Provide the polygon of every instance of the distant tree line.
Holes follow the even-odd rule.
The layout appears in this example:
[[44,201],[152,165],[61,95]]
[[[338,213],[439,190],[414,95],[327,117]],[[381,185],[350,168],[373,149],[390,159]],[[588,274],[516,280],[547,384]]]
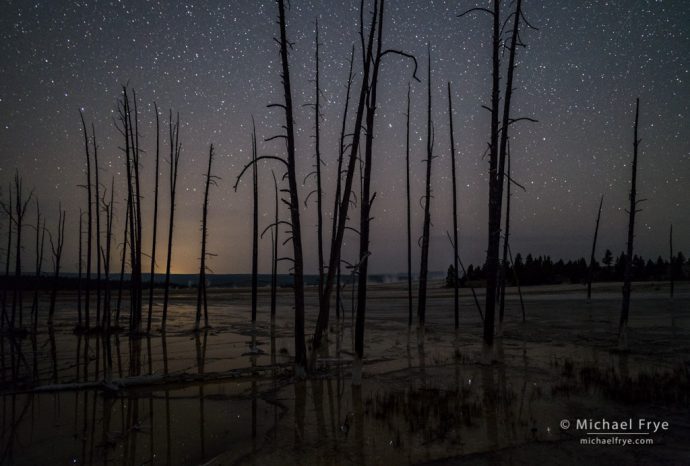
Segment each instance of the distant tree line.
[[[576,260],[565,261],[561,259],[554,262],[550,256],[535,256],[528,254],[525,258],[519,252],[515,257],[514,266],[509,264],[506,278],[509,284],[515,285],[515,276],[523,286],[536,285],[574,283],[586,283],[588,274],[588,262],[584,257]],[[646,259],[638,255],[633,255],[632,266],[632,281],[661,280],[685,280],[690,279],[690,262],[682,252],[678,252],[671,261],[660,256],[656,260]],[[626,262],[626,256],[622,251],[617,257],[607,248],[600,262],[595,260],[593,266],[593,282],[622,281],[624,277]],[[469,281],[473,282],[486,280],[487,265],[480,266],[469,265],[464,276],[460,276],[460,287]],[[454,266],[450,265],[448,271],[446,282],[447,287],[453,287]]]

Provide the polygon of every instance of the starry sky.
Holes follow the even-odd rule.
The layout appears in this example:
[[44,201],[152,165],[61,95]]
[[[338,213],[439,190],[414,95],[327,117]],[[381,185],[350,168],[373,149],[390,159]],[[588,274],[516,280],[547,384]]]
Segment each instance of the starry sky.
[[[124,158],[113,120],[122,83],[135,88],[139,101],[145,218],[152,213],[155,136],[153,101],[157,102],[166,129],[168,108],[180,112],[182,145],[173,272],[194,274],[198,269],[201,205],[208,144],[214,143],[217,156],[214,173],[222,179],[211,191],[209,226],[210,267],[214,273],[247,273],[251,263],[251,178],[242,181],[236,193],[231,189],[239,172],[251,155],[251,117],[256,118],[260,154],[284,155],[284,143],[262,141],[280,131],[282,113],[265,105],[282,101],[275,2],[255,0],[189,2],[126,0],[119,1],[5,0],[0,5],[0,181],[3,201],[16,168],[35,192],[53,230],[59,201],[67,208],[66,270],[77,269],[78,207],[85,207],[85,165],[79,109],[96,128],[103,185],[115,177],[118,243],[124,211]],[[539,122],[512,125],[513,178],[527,188],[513,193],[512,250],[567,259],[588,256],[599,197],[605,195],[598,256],[608,247],[616,253],[625,247],[635,97],[641,100],[638,197],[647,198],[637,224],[636,250],[646,256],[667,255],[669,225],[674,225],[675,247],[690,253],[690,3],[684,0],[550,1],[524,0],[526,16],[540,30],[522,33],[528,48],[519,50],[513,115],[535,117]],[[488,1],[387,1],[383,46],[404,50],[418,57],[420,83],[412,81],[412,144],[413,238],[421,235],[423,211],[418,201],[423,191],[426,126],[426,44],[431,42],[433,119],[435,128],[432,213],[431,270],[444,270],[453,257],[445,232],[451,228],[451,184],[446,82],[452,83],[459,192],[461,257],[466,263],[483,261],[485,254],[488,193],[488,160],[482,158],[489,135],[489,113],[481,108],[490,98],[490,21],[487,15],[456,17],[464,10]],[[292,0],[288,15],[288,36],[295,43],[291,55],[299,179],[313,169],[313,112],[307,105],[314,97],[314,24],[317,17],[321,33],[322,145],[326,218],[330,218],[335,187],[334,176],[350,49],[358,40],[359,1]],[[371,273],[392,273],[405,271],[405,93],[414,68],[410,61],[389,55],[381,70],[374,150],[373,189],[378,193],[373,209]],[[282,167],[268,161],[260,165],[260,228],[270,224],[273,214],[272,168],[280,175]],[[316,270],[316,206],[312,201],[302,209],[307,272]],[[167,154],[161,165],[161,225],[167,224]],[[270,239],[261,241],[261,271],[270,272]],[[346,235],[345,251],[356,251],[356,237]],[[313,177],[301,186],[301,201],[313,187]],[[144,229],[146,253],[150,243],[149,224]],[[355,71],[361,71],[360,51],[356,52]],[[159,252],[166,239],[159,228]]]

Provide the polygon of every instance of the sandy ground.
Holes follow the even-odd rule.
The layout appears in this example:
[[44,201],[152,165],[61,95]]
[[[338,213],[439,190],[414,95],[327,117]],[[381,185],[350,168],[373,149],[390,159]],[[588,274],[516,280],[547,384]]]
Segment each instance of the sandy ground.
[[[308,381],[294,382],[290,367],[293,348],[291,297],[289,290],[281,289],[276,324],[270,325],[267,290],[261,291],[257,326],[250,325],[249,290],[212,290],[209,309],[211,330],[193,334],[195,290],[175,291],[166,334],[130,340],[125,333],[109,336],[74,334],[75,300],[69,295],[61,298],[53,331],[41,326],[38,333],[13,342],[2,338],[2,464],[469,464],[473,465],[504,464],[684,464],[690,456],[690,284],[677,285],[675,298],[669,300],[667,284],[644,283],[634,287],[628,344],[622,352],[617,340],[621,284],[595,284],[592,302],[586,301],[583,286],[571,285],[524,288],[526,319],[524,323],[516,289],[509,289],[505,322],[490,354],[481,345],[481,320],[469,290],[462,290],[459,330],[453,328],[452,291],[432,283],[425,334],[407,326],[406,284],[384,284],[371,286],[366,332],[364,379],[361,387],[351,386],[352,332],[349,289],[345,291],[342,320],[332,319],[327,348],[319,355],[318,369]],[[614,421],[647,419],[670,422],[668,429],[647,435],[615,435],[616,438],[653,441],[651,445],[583,445],[580,439],[605,438],[575,427],[576,420],[590,418]],[[212,379],[203,383],[188,380],[166,385],[146,385],[114,391],[90,389],[40,393],[26,391],[41,386],[137,378],[147,374],[174,377],[185,373]],[[311,332],[317,311],[314,290],[308,291],[307,329]],[[560,426],[564,419],[573,424],[566,430]],[[261,350],[259,354],[249,352],[253,345]]]

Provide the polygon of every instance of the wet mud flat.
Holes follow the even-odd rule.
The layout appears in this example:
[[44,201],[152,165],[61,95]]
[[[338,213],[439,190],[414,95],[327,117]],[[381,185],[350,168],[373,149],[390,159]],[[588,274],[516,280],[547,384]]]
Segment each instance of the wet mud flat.
[[[538,287],[525,289],[526,322],[516,294],[509,294],[505,322],[492,352],[486,353],[481,344],[481,321],[470,293],[463,290],[459,331],[453,329],[452,292],[435,284],[430,297],[425,333],[407,327],[406,291],[402,283],[371,286],[362,386],[351,386],[353,342],[351,313],[346,299],[340,321],[333,318],[326,348],[318,355],[317,368],[306,381],[294,381],[291,368],[293,341],[289,290],[280,290],[278,317],[271,323],[266,299],[255,325],[250,325],[249,294],[246,290],[215,290],[210,297],[210,329],[194,334],[193,292],[175,294],[166,334],[132,337],[124,331],[109,334],[73,332],[76,301],[67,295],[60,301],[54,328],[40,327],[37,333],[2,338],[2,464],[533,464],[537,461],[561,464],[682,464],[690,455],[690,285],[677,286],[673,301],[663,285],[640,284],[633,294],[628,348],[616,345],[621,289],[615,285],[596,285],[592,301],[588,303],[580,286]],[[653,445],[583,445],[584,432],[560,426],[562,421],[584,418],[618,420],[642,418],[669,422],[669,430],[652,434]],[[307,313],[311,330],[317,311],[315,294],[310,290]]]

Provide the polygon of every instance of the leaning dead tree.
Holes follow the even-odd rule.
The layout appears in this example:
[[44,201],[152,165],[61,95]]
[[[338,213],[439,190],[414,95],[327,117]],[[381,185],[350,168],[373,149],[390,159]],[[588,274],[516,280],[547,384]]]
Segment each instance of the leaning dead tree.
[[208,231],[207,227],[208,211],[208,203],[210,186],[216,184],[217,177],[211,175],[212,164],[214,152],[212,143],[209,149],[209,158],[205,184],[204,201],[202,210],[201,245],[200,268],[198,281],[197,306],[195,322],[195,331],[200,331],[200,322],[203,303],[204,326],[208,329],[208,309],[206,283],[206,271],[207,267],[206,263],[207,251],[207,243]]
[[637,168],[639,143],[638,134],[639,112],[639,97],[636,102],[634,130],[633,153],[631,184],[628,212],[629,216],[627,242],[627,249],[625,257],[625,262],[623,292],[623,296],[621,314],[619,329],[619,343],[626,344],[627,325],[629,314],[632,274],[633,250],[635,221],[636,213],[640,211],[637,205],[645,200],[643,199],[637,200],[636,184],[637,182]]
[[55,241],[49,233],[49,240],[51,248],[54,268],[53,280],[53,284],[50,297],[50,304],[49,309],[48,324],[52,325],[54,316],[56,300],[59,284],[59,278],[62,254],[64,243],[64,236],[66,213],[60,206],[58,210],[59,214]]
[[424,204],[424,209],[423,232],[421,240],[421,248],[420,271],[418,299],[418,325],[423,331],[425,323],[427,290],[428,262],[428,255],[430,239],[430,233],[431,217],[430,210],[432,194],[431,185],[432,163],[433,157],[434,132],[431,111],[432,107],[431,88],[431,50],[428,44],[428,65],[427,88],[428,92],[427,113],[427,137],[426,166],[426,173],[425,194],[423,198]]
[[274,226],[271,231],[272,239],[272,259],[271,282],[271,290],[270,305],[271,319],[274,319],[276,313],[277,299],[277,285],[278,263],[279,231],[279,192],[277,179],[274,172],[272,170],[272,175],[274,183],[275,202],[274,209]]
[[[13,203],[12,188],[10,183],[8,190],[8,205],[2,205],[3,209],[7,215],[8,219],[7,230],[7,243],[5,261],[5,283],[9,282],[11,259],[12,244],[14,219],[13,208]],[[0,328],[5,328],[6,322],[9,327],[9,318],[7,312],[7,285],[3,286],[2,303],[2,316],[0,324]]]
[[165,332],[167,320],[167,314],[169,295],[171,266],[174,225],[175,201],[181,145],[179,141],[180,124],[179,123],[179,113],[177,114],[175,122],[173,124],[172,110],[169,111],[169,133],[170,155],[169,189],[170,197],[170,208],[168,232],[166,268],[164,287],[164,294],[162,315],[161,330]]
[[384,0],[375,0],[368,37],[365,43],[364,24],[364,1],[360,5],[360,37],[363,63],[362,76],[362,81],[352,134],[352,141],[348,146],[350,151],[345,176],[345,182],[342,188],[342,194],[338,209],[336,229],[332,235],[332,241],[326,278],[316,327],[312,344],[314,349],[319,349],[324,332],[328,327],[330,304],[330,297],[341,256],[341,251],[348,214],[349,207],[352,202],[352,188],[360,145],[365,108],[374,108],[371,103],[376,101],[369,96],[373,83],[379,80],[373,80],[374,69],[379,68],[384,57],[390,54],[396,54],[413,60],[414,64],[413,78],[418,81],[416,74],[417,64],[415,57],[402,51],[393,49],[383,49],[379,43],[375,50],[377,26],[383,22],[378,20],[383,14],[383,6]]
[[105,236],[105,245],[101,250],[101,254],[104,266],[104,272],[105,284],[103,308],[103,327],[106,332],[110,330],[112,321],[111,314],[112,285],[110,275],[112,252],[113,225],[114,209],[114,176],[111,180],[110,195],[110,199],[107,203],[104,197],[101,201],[102,207],[105,215],[106,227]]
[[[491,114],[489,153],[489,205],[488,242],[486,264],[487,271],[486,294],[486,308],[484,322],[483,342],[489,347],[493,346],[495,319],[495,310],[498,287],[500,233],[505,165],[509,127],[516,122],[524,120],[537,121],[530,118],[512,118],[511,113],[512,94],[514,89],[515,58],[518,46],[524,46],[519,35],[521,21],[531,28],[524,16],[522,9],[522,0],[516,0],[515,9],[502,23],[500,13],[501,0],[493,0],[493,8],[473,8],[464,12],[460,16],[473,12],[482,12],[491,15],[493,24],[492,41],[492,80],[491,103],[487,108]],[[508,64],[506,70],[505,86],[502,114],[500,108],[501,94],[500,90],[502,45],[505,46],[502,34],[507,24],[512,21],[508,46]]]
[[604,196],[602,194],[600,201],[595,227],[595,229],[592,246],[589,267],[588,266],[587,287],[587,299],[590,300],[591,298],[591,292],[595,259],[596,247],[600,222],[602,208]]
[[102,327],[101,316],[101,265],[101,235],[100,196],[99,168],[98,161],[98,148],[94,124],[92,122],[92,143],[94,159],[94,195],[93,206],[95,207],[96,233],[96,321],[96,327]]
[[[347,146],[345,142],[347,136],[347,125],[351,91],[353,79],[353,74],[354,54],[355,48],[353,44],[351,52],[345,102],[342,119],[340,136],[339,141],[339,147],[336,177],[336,188],[333,212],[331,238],[330,245],[335,244],[335,234],[337,229],[339,213],[339,208],[342,196],[342,172],[343,160]],[[341,261],[339,257],[336,262],[336,266],[337,270],[335,276],[336,286],[335,306],[336,304],[336,318],[340,318],[341,294]],[[324,306],[322,301],[320,308]]]
[[149,285],[149,297],[147,323],[147,333],[151,332],[152,319],[153,297],[155,285],[156,252],[157,234],[158,209],[159,187],[159,171],[160,149],[160,127],[159,114],[156,102],[154,102],[154,108],[156,116],[156,145],[155,168],[154,195],[154,209],[153,216],[152,239]]
[[453,121],[453,115],[451,89],[450,81],[447,83],[448,97],[449,131],[450,135],[451,168],[452,186],[452,194],[453,198],[452,202],[453,216],[453,233],[454,265],[452,281],[454,291],[454,319],[455,329],[459,329],[459,283],[458,260],[459,256],[458,247],[458,225],[457,202],[456,164],[455,155],[455,147]]

